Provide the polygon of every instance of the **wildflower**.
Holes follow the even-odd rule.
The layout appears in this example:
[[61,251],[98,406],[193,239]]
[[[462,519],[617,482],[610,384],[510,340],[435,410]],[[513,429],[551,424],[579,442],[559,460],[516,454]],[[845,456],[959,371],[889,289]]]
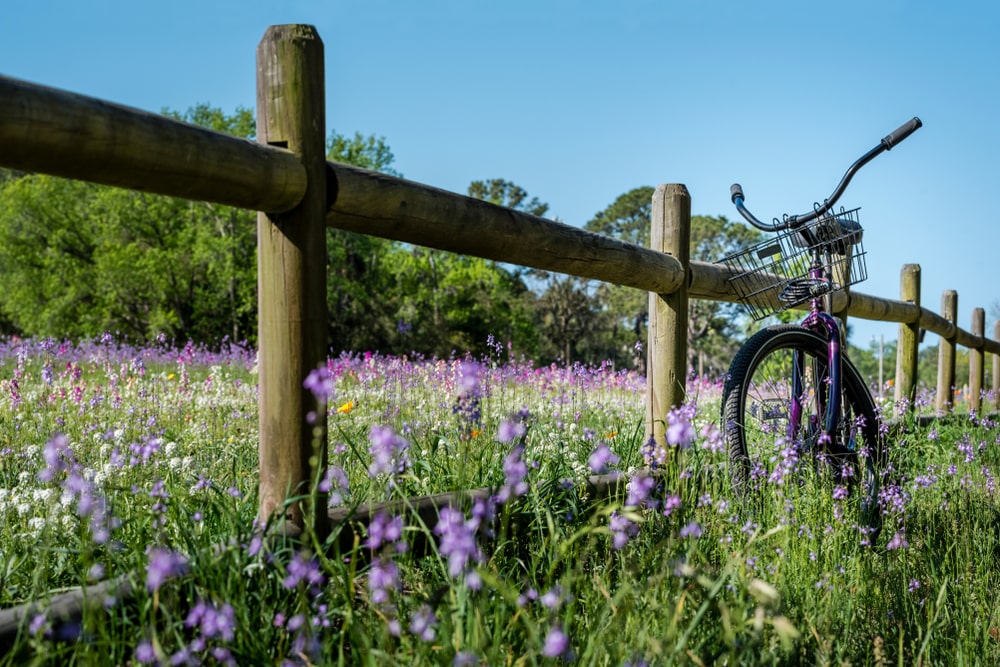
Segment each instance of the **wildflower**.
[[503,420],[499,426],[497,434],[497,441],[504,443],[509,443],[525,435],[526,431],[524,424],[517,421],[507,420]]
[[71,465],[75,463],[74,457],[67,438],[61,434],[56,434],[46,444],[43,449],[43,458],[47,467],[37,476],[41,482],[52,482],[60,472],[68,470]]
[[164,548],[154,548],[150,553],[147,569],[147,589],[151,592],[157,591],[165,581],[173,577],[180,576],[187,572],[188,561],[183,555]]
[[230,643],[235,637],[236,622],[234,608],[227,603],[220,608],[213,603],[208,602],[203,599],[199,599],[195,606],[189,612],[185,620],[185,626],[189,628],[199,627],[204,638],[217,638]]
[[288,589],[293,589],[297,587],[299,583],[305,582],[311,587],[318,587],[324,582],[325,578],[320,569],[319,564],[316,560],[304,558],[301,553],[296,553],[292,560],[287,567],[287,575],[283,581],[283,585]]
[[908,548],[909,546],[904,534],[902,531],[895,533],[886,546],[886,550],[903,549]]
[[354,409],[355,405],[354,401],[348,401],[337,408],[337,414],[348,414]]
[[674,510],[679,509],[682,503],[679,496],[671,493],[668,493],[665,497],[662,510],[663,516],[670,516]]
[[702,428],[701,435],[703,439],[701,447],[713,453],[719,453],[723,451],[725,447],[721,432],[714,422],[709,422]]
[[[372,550],[376,550],[380,548],[383,543],[390,544],[397,543],[401,538],[404,525],[402,516],[390,517],[387,513],[379,512],[371,521],[368,528],[368,538],[365,543],[366,547]],[[405,542],[402,549],[397,548],[398,551],[405,550]]]
[[627,486],[628,494],[626,500],[625,505],[629,507],[637,507],[647,503],[651,492],[656,483],[654,478],[643,473],[639,473],[632,478]]
[[317,487],[320,492],[329,494],[328,506],[332,507],[336,507],[343,504],[345,496],[349,493],[349,481],[346,473],[343,468],[335,465],[330,465],[327,469],[323,478]]
[[485,369],[481,364],[471,361],[465,360],[459,366],[459,394],[462,396],[468,396],[476,398],[481,396],[481,389],[480,385]]
[[39,613],[34,616],[30,622],[28,630],[30,635],[36,635],[48,627],[48,620],[44,614]]
[[505,477],[505,482],[496,496],[499,503],[505,503],[515,497],[526,494],[528,490],[528,485],[526,481],[527,471],[527,464],[521,459],[524,449],[523,445],[517,445],[505,459],[503,466]]
[[409,628],[410,632],[419,637],[424,641],[429,642],[434,640],[436,636],[434,626],[437,620],[432,610],[429,606],[425,605],[411,615],[410,624]]
[[[463,513],[450,507],[441,508],[438,522],[434,529],[435,533],[441,537],[439,549],[440,553],[448,558],[449,574],[454,578],[469,574],[470,562],[478,563],[483,561],[484,557],[476,541],[475,530],[479,523],[474,519],[467,522]],[[476,588],[477,578],[466,576],[466,584],[472,584],[470,588]]]
[[560,626],[556,625],[551,628],[545,637],[542,652],[542,656],[555,658],[560,657],[567,653],[569,646],[569,640],[567,636]]
[[475,667],[481,664],[479,658],[474,652],[463,651],[457,653],[454,658],[452,663],[452,667]]
[[559,586],[555,586],[550,589],[539,598],[539,602],[546,608],[553,611],[558,610],[564,600],[564,594],[563,589]]
[[671,411],[667,416],[668,425],[666,431],[665,437],[668,444],[685,449],[689,447],[695,436],[695,431],[686,414],[684,409],[677,409]]
[[393,561],[374,558],[369,572],[368,583],[372,604],[381,605],[390,601],[390,593],[401,588],[398,568]]
[[612,512],[609,521],[609,526],[612,532],[613,546],[616,550],[622,549],[628,542],[630,538],[635,536],[638,532],[638,526],[632,521],[616,512]]
[[155,651],[149,640],[142,640],[136,647],[134,653],[134,657],[137,663],[142,664],[150,664],[156,661],[156,656]]
[[376,477],[380,474],[398,474],[404,472],[409,464],[408,454],[409,442],[404,438],[396,434],[390,426],[372,425],[369,435],[370,444],[369,452],[374,459],[369,466],[369,476]]
[[303,383],[304,387],[312,392],[317,401],[322,404],[328,404],[333,397],[335,390],[335,380],[329,369],[325,365],[311,371]]
[[702,527],[696,522],[692,521],[681,529],[679,533],[682,538],[692,537],[696,539],[702,535]]
[[596,474],[601,474],[605,473],[609,465],[614,465],[620,462],[620,457],[614,454],[607,444],[602,442],[597,447],[591,454],[588,461],[591,470]]

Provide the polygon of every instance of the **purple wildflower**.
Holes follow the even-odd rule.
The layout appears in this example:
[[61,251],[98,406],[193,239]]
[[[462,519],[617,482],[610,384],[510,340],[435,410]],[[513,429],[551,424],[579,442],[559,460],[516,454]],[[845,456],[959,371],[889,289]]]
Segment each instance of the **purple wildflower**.
[[155,650],[149,640],[143,640],[136,646],[134,654],[135,661],[140,664],[150,664],[156,661],[156,657]]
[[68,470],[75,462],[74,456],[66,436],[61,434],[55,434],[46,444],[43,449],[43,458],[47,467],[38,475],[39,480],[43,482],[53,481],[59,473]]
[[682,503],[680,497],[674,494],[667,494],[664,500],[663,507],[663,516],[670,516],[672,512],[680,507]]
[[335,390],[335,380],[329,369],[324,365],[310,372],[303,384],[305,388],[311,391],[318,402],[324,405],[330,403],[334,396]]
[[609,466],[618,464],[621,459],[615,454],[606,443],[601,442],[591,454],[588,461],[590,468],[594,474],[602,474],[606,472]]
[[411,633],[419,637],[424,641],[429,642],[434,640],[436,636],[434,626],[437,620],[432,610],[429,606],[425,605],[411,615],[409,628]]
[[895,533],[886,546],[886,550],[902,549],[909,548],[904,532],[900,531]]
[[151,592],[157,591],[165,581],[173,577],[180,576],[187,572],[188,561],[184,556],[176,552],[162,548],[155,548],[150,552],[147,570],[147,589]]
[[543,594],[539,598],[539,602],[546,608],[554,611],[559,609],[563,602],[563,589],[559,586],[555,586]]
[[524,424],[517,421],[503,420],[499,426],[497,434],[497,441],[504,443],[509,443],[523,436],[526,432],[526,428]]
[[702,527],[696,522],[692,521],[682,528],[679,533],[682,538],[692,537],[696,539],[702,535]]
[[526,494],[528,490],[526,479],[528,470],[526,464],[522,459],[524,449],[523,445],[516,445],[504,460],[503,467],[505,475],[505,482],[497,494],[498,503],[505,503],[515,497]]
[[393,561],[374,558],[369,571],[368,583],[372,604],[381,605],[389,602],[391,592],[399,590],[401,586],[398,567]]
[[629,519],[621,515],[617,512],[612,512],[609,519],[609,527],[612,532],[613,546],[616,550],[620,550],[627,544],[631,537],[634,537],[638,532],[638,526]]
[[684,449],[688,448],[695,437],[695,431],[690,421],[689,411],[683,408],[672,410],[667,416],[668,425],[666,431],[665,438],[668,444]]
[[345,498],[349,492],[349,480],[347,475],[343,468],[335,465],[330,465],[327,469],[323,479],[319,482],[318,489],[320,492],[329,494],[328,507],[337,507],[343,504]]
[[363,545],[372,550],[377,550],[384,544],[396,544],[396,551],[405,551],[406,545],[400,542],[404,525],[402,516],[390,517],[387,513],[380,512],[374,516],[368,527],[368,538]]
[[312,588],[321,586],[325,579],[320,569],[319,563],[313,559],[307,559],[297,552],[287,567],[287,575],[283,581],[283,585],[288,589],[293,589],[303,582],[307,584]]
[[185,626],[189,628],[199,627],[204,638],[217,638],[230,643],[235,637],[236,622],[234,608],[227,603],[220,608],[213,603],[208,602],[203,599],[199,599],[195,606],[189,612],[185,620]]
[[369,473],[371,477],[376,477],[380,474],[398,474],[404,472],[409,464],[407,451],[410,443],[404,438],[396,434],[392,428],[388,426],[372,425],[369,436],[370,444],[369,451],[373,458],[372,462],[369,466]]
[[569,649],[569,640],[567,636],[560,626],[556,625],[551,628],[545,637],[542,652],[542,656],[555,658],[563,656]]
[[466,360],[460,363],[459,368],[459,392],[461,396],[481,397],[481,380],[485,370],[483,365],[473,361]]
[[[449,574],[454,578],[469,574],[471,562],[479,563],[483,561],[484,557],[477,543],[475,532],[478,527],[478,521],[474,519],[467,521],[463,513],[450,507],[445,507],[440,510],[439,519],[433,531],[441,537],[439,549],[440,553],[448,558]],[[466,583],[475,585],[478,578],[466,576]]]
[[628,507],[638,507],[649,502],[649,497],[657,481],[653,477],[643,473],[639,473],[632,478],[627,486],[628,493],[625,504]]

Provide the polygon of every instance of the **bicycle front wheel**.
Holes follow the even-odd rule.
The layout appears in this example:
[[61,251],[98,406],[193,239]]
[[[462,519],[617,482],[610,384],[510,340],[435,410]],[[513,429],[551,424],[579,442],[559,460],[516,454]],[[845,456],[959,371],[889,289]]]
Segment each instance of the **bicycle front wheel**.
[[875,404],[860,374],[847,358],[842,358],[839,396],[832,395],[827,339],[799,325],[780,325],[762,329],[745,343],[733,361],[724,387],[722,414],[731,483],[737,498],[748,503],[763,503],[765,492],[788,496],[796,489],[813,488],[814,483],[832,492],[836,504],[848,498],[855,500],[859,522],[873,542],[881,526],[878,498],[882,449]]

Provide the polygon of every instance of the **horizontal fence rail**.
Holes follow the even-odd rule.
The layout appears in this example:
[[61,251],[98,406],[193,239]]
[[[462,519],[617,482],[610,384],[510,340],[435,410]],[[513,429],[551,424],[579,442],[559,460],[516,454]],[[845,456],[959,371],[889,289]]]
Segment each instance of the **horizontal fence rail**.
[[302,199],[306,188],[306,173],[298,157],[291,152],[178,121],[168,117],[7,77],[0,76],[0,161],[4,167],[83,180],[142,191],[271,212],[289,211]]
[[667,295],[677,290],[684,281],[684,269],[675,257],[613,238],[473,198],[345,164],[328,162],[328,196],[330,205],[326,219],[328,226],[458,253],[627,286]]

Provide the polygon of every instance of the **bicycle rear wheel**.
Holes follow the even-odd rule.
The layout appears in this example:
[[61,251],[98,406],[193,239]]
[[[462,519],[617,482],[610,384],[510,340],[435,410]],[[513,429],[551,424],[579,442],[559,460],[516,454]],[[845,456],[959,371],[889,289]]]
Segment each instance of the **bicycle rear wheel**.
[[[730,479],[735,495],[747,504],[761,506],[766,492],[786,496],[814,482],[832,491],[836,503],[848,498],[858,513],[857,519],[873,543],[881,527],[881,514],[878,507],[879,477],[883,453],[875,404],[859,372],[846,358],[842,359],[840,398],[830,395],[828,344],[823,337],[799,325],[779,325],[761,330],[745,343],[732,362],[723,395],[723,431],[728,455]],[[831,418],[838,426],[825,438],[824,426]]]

